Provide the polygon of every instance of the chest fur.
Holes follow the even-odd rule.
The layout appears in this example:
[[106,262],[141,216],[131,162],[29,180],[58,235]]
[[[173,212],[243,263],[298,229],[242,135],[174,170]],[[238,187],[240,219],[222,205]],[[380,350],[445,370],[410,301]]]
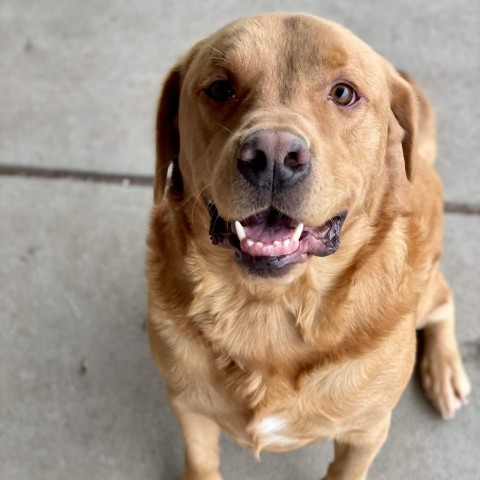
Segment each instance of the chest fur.
[[[209,416],[241,443],[257,453],[261,450],[283,451],[327,438],[331,438],[344,429],[356,424],[360,428],[372,409],[377,412],[392,405],[396,400],[407,376],[401,373],[402,368],[386,372],[384,366],[394,364],[393,353],[383,346],[367,355],[338,364],[316,365],[296,372],[279,369],[256,368],[245,365],[241,367],[230,359],[217,357],[208,375],[200,381],[192,382],[184,394],[186,400],[196,402],[191,408],[200,409]],[[387,394],[384,387],[387,375],[392,388]]]
[[[380,318],[382,327],[362,313],[354,299],[344,296],[342,302],[332,294],[322,302],[317,292],[305,290],[287,295],[260,295],[256,297],[240,293],[230,284],[224,283],[197,290],[187,311],[168,322],[163,320],[161,348],[170,367],[164,369],[170,387],[181,393],[182,401],[188,402],[192,408],[211,417],[241,443],[257,452],[263,449],[281,451],[333,436],[346,425],[360,424],[367,417],[366,410],[394,405],[409,375],[409,366],[395,361],[400,342],[394,338],[405,336],[411,322],[392,321],[393,317]],[[394,365],[397,371],[385,371],[385,365]],[[385,395],[386,375],[391,387]]]

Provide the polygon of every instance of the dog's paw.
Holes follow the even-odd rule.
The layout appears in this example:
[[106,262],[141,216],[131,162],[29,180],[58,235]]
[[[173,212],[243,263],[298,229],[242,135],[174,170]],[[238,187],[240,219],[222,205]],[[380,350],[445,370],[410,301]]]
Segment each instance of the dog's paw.
[[453,418],[458,410],[463,406],[468,404],[471,387],[469,380],[465,372],[461,358],[456,348],[449,349],[437,344],[434,344],[427,348],[420,363],[420,373],[422,385],[427,397],[445,420]]

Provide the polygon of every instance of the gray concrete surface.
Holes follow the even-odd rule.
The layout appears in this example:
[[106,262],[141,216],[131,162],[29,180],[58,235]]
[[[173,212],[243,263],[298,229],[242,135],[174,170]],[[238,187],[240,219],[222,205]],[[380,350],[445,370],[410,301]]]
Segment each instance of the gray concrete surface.
[[[151,362],[144,327],[146,304],[145,280],[143,275],[144,239],[152,191],[148,188],[73,181],[0,176],[0,480],[138,480],[179,478],[183,465],[181,433],[167,406],[164,387]],[[193,42],[235,17],[267,10],[298,10],[322,15],[345,24],[398,65],[408,68],[423,83],[438,110],[441,155],[438,163],[445,182],[447,199],[470,207],[480,204],[480,182],[477,86],[480,80],[479,3],[475,0],[333,2],[275,1],[240,2],[231,0],[198,2],[144,0],[129,4],[115,0],[97,2],[4,0],[0,1],[0,164],[79,169],[128,174],[153,173],[153,117],[159,85],[171,62]],[[395,412],[391,433],[371,472],[371,480],[477,480],[479,473],[478,447],[480,435],[480,328],[479,313],[480,271],[480,215],[447,215],[444,268],[457,297],[458,337],[474,390],[471,405],[452,422],[441,422],[422,396],[416,379],[411,382]],[[222,439],[223,469],[226,480],[295,480],[320,478],[333,451],[328,443],[285,454],[264,454],[260,463],[227,438]]]
[[1,163],[61,167],[152,174],[152,138],[154,111],[160,84],[167,70],[179,55],[196,41],[237,17],[265,11],[304,11],[338,21],[351,29],[396,65],[408,69],[421,83],[431,97],[439,115],[440,135],[439,171],[450,180],[446,186],[447,200],[480,202],[480,191],[475,182],[480,176],[478,123],[480,119],[480,103],[476,99],[476,91],[480,78],[480,44],[478,30],[480,7],[478,0],[404,1],[388,0],[298,1],[272,0],[242,2],[235,0],[210,0],[206,2],[141,0],[134,2],[84,0],[80,2],[51,0],[1,0],[0,5],[0,92],[0,139]]

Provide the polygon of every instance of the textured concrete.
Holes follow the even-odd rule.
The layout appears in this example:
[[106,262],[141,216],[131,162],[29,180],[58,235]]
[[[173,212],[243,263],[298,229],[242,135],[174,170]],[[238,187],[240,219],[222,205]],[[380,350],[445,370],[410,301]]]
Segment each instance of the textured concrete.
[[[0,478],[7,480],[126,480],[177,479],[183,469],[182,443],[178,427],[167,405],[164,387],[151,362],[144,327],[146,300],[143,272],[144,240],[151,194],[150,189],[64,181],[0,178]],[[478,439],[480,435],[480,326],[478,310],[480,279],[479,217],[448,215],[446,225],[445,269],[457,295],[458,333],[462,350],[475,390],[471,405],[452,422],[443,422],[425,401],[415,380],[410,384],[395,412],[391,433],[372,470],[371,480],[476,480],[478,476]],[[332,448],[330,442],[285,454],[263,454],[261,463],[228,439],[222,439],[222,467],[226,480],[287,480],[318,479],[331,458]]]
[[[146,298],[143,270],[145,233],[152,192],[145,188],[67,181],[0,177],[0,480],[172,480],[178,478],[183,468],[183,449],[179,429],[168,408],[164,387],[151,362],[144,326]],[[153,174],[153,123],[159,86],[170,65],[192,43],[239,16],[266,11],[305,11],[335,20],[347,26],[386,57],[418,78],[432,99],[438,113],[440,153],[438,165],[445,182],[447,200],[480,206],[479,134],[480,104],[476,99],[480,76],[479,1],[471,0],[308,1],[262,0],[254,2],[231,0],[197,2],[181,0],[98,1],[4,0],[0,2],[0,164],[89,170],[130,174]],[[480,436],[480,324],[478,311],[480,286],[480,216],[449,215],[446,222],[444,267],[457,297],[458,336],[474,389],[471,405],[452,422],[442,422],[424,399],[414,378],[395,412],[390,437],[371,470],[371,480],[476,480],[478,476],[478,440]],[[317,480],[325,470],[332,455],[332,444],[316,445],[285,454],[263,454],[261,463],[225,437],[222,441],[222,469],[226,480]]]
[[153,169],[153,118],[159,86],[168,68],[192,43],[237,17],[265,11],[305,11],[338,21],[351,29],[394,63],[409,70],[422,84],[431,97],[439,115],[440,147],[439,168],[445,179],[447,200],[480,202],[480,190],[477,185],[480,169],[477,158],[480,147],[478,131],[480,104],[477,100],[477,86],[480,81],[480,45],[478,27],[480,4],[477,0],[442,0],[419,2],[415,0],[325,1],[307,1],[263,0],[248,2],[233,0],[197,2],[182,0],[141,0],[134,2],[115,0],[57,1],[3,0],[0,4],[0,112],[0,162],[9,164],[75,168],[118,172],[151,174]]

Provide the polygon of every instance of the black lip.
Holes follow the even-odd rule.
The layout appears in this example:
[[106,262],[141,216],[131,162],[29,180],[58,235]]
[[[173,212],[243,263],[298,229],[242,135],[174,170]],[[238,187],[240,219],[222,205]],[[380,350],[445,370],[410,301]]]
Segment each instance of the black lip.
[[250,274],[266,278],[271,277],[278,277],[282,276],[292,269],[296,265],[303,262],[304,260],[300,254],[293,253],[288,255],[267,257],[261,256],[253,257],[238,249],[235,253],[235,258],[240,265],[248,270]]
[[[224,244],[226,239],[229,240],[233,240],[234,235],[230,228],[229,222],[222,218],[219,214],[215,204],[212,202],[205,202],[211,219],[209,230],[210,239],[214,245],[220,245]],[[238,237],[237,242],[238,244]]]
[[317,256],[327,256],[336,252],[340,246],[341,232],[344,222],[348,213],[348,210],[344,210],[328,221],[331,223],[330,227],[324,238],[324,243],[326,248],[326,252],[315,252],[314,254]]

